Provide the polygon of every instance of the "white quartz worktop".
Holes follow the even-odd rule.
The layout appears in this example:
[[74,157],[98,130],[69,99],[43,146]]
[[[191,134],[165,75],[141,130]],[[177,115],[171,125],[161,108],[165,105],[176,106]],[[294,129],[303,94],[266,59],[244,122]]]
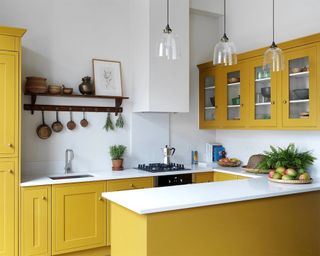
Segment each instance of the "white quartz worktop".
[[196,184],[167,187],[163,187],[137,190],[113,192],[103,193],[103,197],[128,209],[139,214],[147,214],[206,206],[258,199],[295,194],[320,190],[320,178],[314,179],[312,184],[303,185],[281,184],[271,182],[265,177],[261,177],[255,179],[239,180]]
[[[86,182],[108,180],[112,180],[134,178],[151,177],[169,175],[174,175],[192,173],[198,173],[214,171],[213,166],[194,166],[191,168],[189,167],[191,170],[178,171],[172,172],[153,173],[134,169],[128,169],[121,171],[117,171],[91,172],[87,172],[84,174],[89,174],[93,176],[93,177],[70,179],[53,180],[46,176],[38,177],[40,176],[29,176],[23,175],[22,180],[21,186],[23,187],[36,186],[47,185],[62,184],[71,183]],[[225,168],[219,167],[219,171],[222,172],[250,177],[257,177],[257,175],[247,173],[240,168]],[[76,172],[69,175],[80,175],[85,173],[80,172]],[[54,176],[59,176],[58,174],[53,175]],[[62,176],[64,175],[63,174],[59,175]]]

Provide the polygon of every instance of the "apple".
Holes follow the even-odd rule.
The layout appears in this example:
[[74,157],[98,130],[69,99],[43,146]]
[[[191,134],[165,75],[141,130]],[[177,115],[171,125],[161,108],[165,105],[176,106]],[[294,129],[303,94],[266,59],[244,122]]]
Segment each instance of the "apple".
[[297,172],[297,171],[291,168],[290,168],[286,170],[286,175],[293,177],[296,177],[298,173]]
[[294,178],[294,177],[287,175],[283,175],[282,178],[282,180],[293,180]]
[[276,173],[278,173],[282,175],[284,175],[286,170],[284,167],[279,167],[276,169]]
[[309,181],[311,178],[309,174],[308,173],[304,173],[299,176],[299,180],[304,180]]
[[270,171],[268,176],[270,177],[268,178],[273,178],[274,173],[275,175],[275,170],[272,170]]
[[282,177],[282,175],[278,173],[273,173],[275,174],[271,177],[274,179],[281,179]]

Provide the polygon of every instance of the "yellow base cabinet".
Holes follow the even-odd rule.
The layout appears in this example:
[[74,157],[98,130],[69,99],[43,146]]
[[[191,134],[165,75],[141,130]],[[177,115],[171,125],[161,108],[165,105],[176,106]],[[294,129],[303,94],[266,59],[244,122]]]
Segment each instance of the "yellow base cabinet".
[[[137,178],[129,179],[115,180],[107,181],[107,192],[119,191],[126,190],[138,189],[151,188],[154,186],[154,179],[151,177],[147,177],[145,178]],[[111,202],[107,201],[107,245],[111,245],[110,225],[111,227],[111,216],[110,203]]]
[[6,160],[1,159],[0,162],[0,228],[0,256],[10,256],[15,255],[15,227],[17,226],[16,219],[16,204],[15,206],[16,199],[16,195],[15,172],[16,170],[14,161]]
[[[200,73],[199,96],[200,94],[199,109],[200,129],[264,129],[271,130],[275,129],[284,130],[320,130],[320,103],[317,82],[320,76],[320,71],[318,67],[320,62],[320,33],[279,44],[284,53],[285,69],[280,72],[272,72],[269,65],[263,69],[263,56],[266,49],[264,48],[244,53],[238,55],[238,64],[231,66],[215,66],[210,62],[198,65]],[[209,111],[205,104],[205,99],[212,97],[212,102],[218,102],[219,108],[215,105],[214,112],[215,116],[219,117],[219,122],[214,122],[203,119]],[[212,93],[208,91],[207,96],[204,95],[207,91],[205,87],[206,81],[211,77],[215,77],[215,88],[220,88]],[[236,98],[240,96],[240,100]]]
[[52,254],[54,255],[84,250],[99,247],[106,246],[106,202],[102,199],[101,194],[106,191],[106,184],[105,180],[100,182],[94,182],[71,184],[56,185],[52,186]]
[[237,180],[237,175],[230,174],[218,172],[214,172],[214,181],[217,182],[222,181],[233,180]]
[[193,183],[202,183],[213,182],[214,180],[214,176],[213,172],[207,172],[205,173],[199,173],[193,174]]
[[21,191],[21,256],[47,256],[51,255],[51,186],[36,186],[38,187],[22,188]]

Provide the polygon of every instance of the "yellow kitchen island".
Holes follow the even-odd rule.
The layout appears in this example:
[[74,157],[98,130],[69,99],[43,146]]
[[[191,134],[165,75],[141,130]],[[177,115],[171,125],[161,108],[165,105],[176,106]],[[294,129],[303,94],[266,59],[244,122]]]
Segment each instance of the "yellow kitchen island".
[[112,201],[111,212],[111,256],[117,256],[278,256],[320,256],[320,180],[314,180],[313,184],[307,185],[286,185],[272,183],[264,178],[177,186],[130,191],[103,193],[103,197]]

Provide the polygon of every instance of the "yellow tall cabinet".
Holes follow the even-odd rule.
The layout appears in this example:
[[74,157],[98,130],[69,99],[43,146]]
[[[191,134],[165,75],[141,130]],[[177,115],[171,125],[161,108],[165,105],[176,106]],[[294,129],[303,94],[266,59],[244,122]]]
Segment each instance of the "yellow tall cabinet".
[[20,172],[20,115],[21,101],[20,97],[21,93],[20,86],[21,42],[21,38],[25,32],[25,29],[20,29],[5,27],[0,27],[0,118],[0,225],[1,229],[0,236],[0,256],[18,256],[18,234],[19,194]]

